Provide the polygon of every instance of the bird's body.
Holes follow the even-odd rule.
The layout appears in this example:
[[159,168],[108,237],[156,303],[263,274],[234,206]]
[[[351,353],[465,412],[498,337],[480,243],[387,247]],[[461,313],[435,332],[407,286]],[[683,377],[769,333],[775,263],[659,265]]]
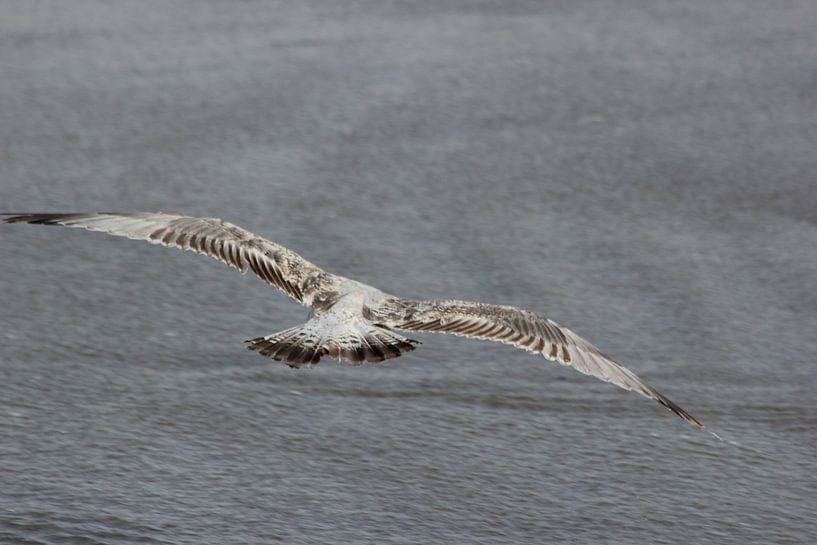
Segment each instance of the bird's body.
[[453,300],[410,300],[391,295],[371,286],[325,271],[292,251],[232,224],[213,218],[196,218],[173,213],[132,213],[128,214],[20,214],[7,217],[6,223],[30,223],[82,228],[183,249],[211,256],[242,272],[250,271],[312,310],[306,323],[277,333],[248,340],[248,348],[294,367],[317,364],[322,357],[327,355],[355,365],[394,358],[414,349],[418,342],[395,331],[429,331],[502,342],[535,353],[657,401],[697,428],[705,429],[701,423],[646,382],[570,330],[532,312],[514,307]]

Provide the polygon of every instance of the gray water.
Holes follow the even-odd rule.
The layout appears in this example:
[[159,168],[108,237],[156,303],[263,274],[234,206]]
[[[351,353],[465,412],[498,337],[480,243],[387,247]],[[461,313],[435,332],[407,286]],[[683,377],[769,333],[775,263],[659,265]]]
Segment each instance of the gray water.
[[817,5],[811,0],[546,2],[502,0],[299,2],[1,2],[0,7],[0,211],[97,211],[170,210],[225,218],[293,249],[329,270],[407,297],[453,297],[524,306],[568,325],[650,381],[725,438],[724,443],[692,428],[655,403],[503,345],[425,334],[418,351],[380,365],[354,368],[329,360],[310,370],[290,370],[244,349],[242,340],[302,323],[308,312],[262,283],[202,257],[93,233],[34,226],[0,226],[0,544],[520,543],[725,544],[815,543],[817,410]]

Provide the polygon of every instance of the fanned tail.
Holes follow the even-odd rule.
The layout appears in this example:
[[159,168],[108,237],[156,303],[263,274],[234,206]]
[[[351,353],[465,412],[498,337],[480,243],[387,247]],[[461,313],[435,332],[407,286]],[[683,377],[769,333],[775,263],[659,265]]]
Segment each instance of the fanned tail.
[[365,362],[378,362],[398,357],[404,353],[415,349],[418,341],[406,338],[389,330],[367,322],[362,322],[352,325],[341,323],[327,323],[323,320],[316,318],[300,326],[293,327],[267,336],[259,337],[246,341],[248,349],[257,351],[262,355],[278,361],[284,361],[291,367],[311,366],[317,364],[323,356],[327,355],[354,365],[359,365]]

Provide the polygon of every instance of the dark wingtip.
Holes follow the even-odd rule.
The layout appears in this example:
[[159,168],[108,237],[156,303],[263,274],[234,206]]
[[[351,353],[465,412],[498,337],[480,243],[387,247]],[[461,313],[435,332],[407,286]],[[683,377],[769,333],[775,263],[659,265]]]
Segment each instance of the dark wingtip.
[[29,213],[25,214],[17,213],[2,213],[0,216],[8,216],[3,219],[3,223],[21,223],[40,224],[51,225],[55,224],[59,221],[66,219],[78,217],[82,216],[84,214],[68,213]]
[[23,223],[53,225],[59,225],[61,221],[82,218],[88,218],[94,216],[128,216],[135,215],[131,213],[104,212],[96,213],[16,213],[0,212],[0,216],[8,216],[3,219],[3,223]]
[[723,441],[723,439],[716,433],[705,426],[698,420],[672,401],[664,396],[662,395],[656,399],[662,404],[678,416],[699,430],[704,431]]

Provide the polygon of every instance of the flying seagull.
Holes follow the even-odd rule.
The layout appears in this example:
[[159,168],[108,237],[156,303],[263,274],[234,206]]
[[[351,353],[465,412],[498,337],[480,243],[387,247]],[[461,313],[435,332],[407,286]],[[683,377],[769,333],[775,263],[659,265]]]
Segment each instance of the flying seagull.
[[177,248],[211,256],[243,273],[250,271],[312,311],[306,323],[269,335],[246,341],[248,348],[274,360],[286,362],[290,367],[313,366],[325,355],[355,365],[395,358],[415,349],[418,342],[394,331],[436,332],[505,343],[543,356],[548,359],[655,400],[698,429],[709,431],[696,419],[645,381],[572,331],[532,312],[514,307],[454,300],[413,300],[397,297],[357,281],[327,272],[288,249],[237,226],[216,218],[199,218],[173,213],[70,213],[6,215],[5,222],[53,225],[97,231]]

